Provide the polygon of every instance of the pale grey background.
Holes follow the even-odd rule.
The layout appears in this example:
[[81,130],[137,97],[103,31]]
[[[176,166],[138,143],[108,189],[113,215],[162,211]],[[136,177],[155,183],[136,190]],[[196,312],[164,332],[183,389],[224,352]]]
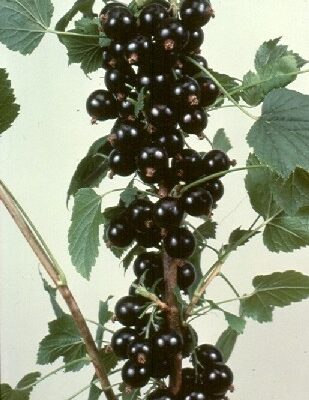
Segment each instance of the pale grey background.
[[[0,46],[1,66],[7,68],[22,112],[13,127],[1,137],[1,176],[11,189],[34,221],[67,274],[70,286],[87,318],[96,319],[98,300],[112,293],[119,297],[125,294],[132,277],[131,271],[125,278],[116,258],[103,248],[89,283],[77,274],[71,264],[67,249],[67,231],[71,215],[65,205],[66,189],[76,165],[94,140],[109,132],[110,123],[102,123],[92,128],[84,108],[85,101],[90,92],[102,86],[103,71],[99,71],[87,78],[76,64],[68,67],[65,49],[53,35],[47,35],[33,55],[25,57],[7,50],[4,46]],[[244,335],[240,337],[234,353],[229,363],[235,374],[236,391],[230,398],[240,400],[287,400],[307,397],[309,361],[308,329],[309,325],[308,301],[274,312],[274,323],[261,325],[249,321]],[[47,333],[47,323],[53,316],[47,295],[43,291],[38,272],[38,262],[6,213],[1,206],[1,380],[13,385],[27,372],[38,370],[44,374],[61,365],[60,361],[51,366],[36,366],[35,359],[38,343]],[[205,28],[205,43],[203,51],[211,66],[216,70],[240,77],[252,67],[255,51],[262,41],[283,35],[282,42],[308,59],[309,55],[309,0],[264,0],[257,2],[246,0],[213,0],[217,18]],[[249,292],[252,277],[258,274],[267,274],[274,270],[297,269],[308,274],[308,251],[302,250],[289,254],[272,254],[264,248],[260,237],[256,237],[245,247],[230,257],[224,270],[241,292]],[[225,177],[226,194],[215,212],[215,220],[219,222],[217,246],[224,242],[232,229],[240,225],[247,227],[254,217],[247,200],[241,174]],[[238,165],[243,165],[248,152],[245,137],[252,121],[235,109],[212,113],[207,132],[211,137],[218,128],[225,127],[234,147],[230,154],[237,157]],[[34,390],[31,399],[63,400],[88,383],[92,375],[91,367],[81,373],[59,374],[47,380]],[[200,342],[214,342],[226,325],[221,314],[214,313],[194,324],[199,332]],[[209,291],[216,299],[231,298],[230,290],[218,281]],[[302,75],[290,87],[309,94],[309,75]],[[54,24],[72,3],[55,0]],[[204,257],[205,269],[213,260],[213,255],[207,251]],[[112,186],[108,180],[98,189],[101,194]],[[117,196],[109,196],[105,203],[111,205],[117,200]],[[114,179],[113,185],[123,185],[126,179]],[[207,144],[191,141],[206,148]],[[79,397],[86,400],[86,393]]]

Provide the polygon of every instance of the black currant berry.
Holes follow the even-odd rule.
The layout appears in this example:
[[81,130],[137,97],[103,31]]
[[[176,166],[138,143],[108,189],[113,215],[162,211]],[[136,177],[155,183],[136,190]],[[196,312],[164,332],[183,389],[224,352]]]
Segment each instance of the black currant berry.
[[127,354],[128,357],[133,363],[142,365],[150,363],[151,359],[152,350],[151,345],[149,341],[145,339],[138,339],[134,341],[129,344]]
[[95,91],[91,93],[87,100],[86,104],[86,108],[88,113],[93,119],[103,121],[103,120],[112,119],[116,118],[117,114],[117,104],[115,99],[111,93],[105,90],[99,90]]
[[124,70],[120,70],[115,68],[107,70],[105,74],[104,80],[106,88],[111,92],[117,96],[117,98],[122,99],[129,93],[130,89],[126,86],[126,82],[130,84],[134,83],[134,78],[135,74],[133,69],[130,67],[126,67],[128,68]]
[[135,238],[138,245],[146,248],[157,247],[158,247],[161,241],[161,232],[159,228],[155,226],[151,226],[143,231],[142,232],[138,231],[135,232]]
[[150,373],[149,368],[145,365],[141,365],[135,364],[131,361],[129,359],[124,365],[122,369],[122,378],[125,383],[129,386],[133,388],[136,388],[145,386],[148,382],[150,378]]
[[160,331],[154,335],[152,344],[154,353],[158,357],[170,358],[172,357],[182,350],[183,345],[183,341],[181,336],[177,332],[173,330],[168,330],[164,331]]
[[203,376],[203,385],[206,393],[212,395],[224,395],[227,391],[233,382],[233,374],[231,370],[228,366],[223,363],[216,363],[210,368],[205,369]]
[[220,93],[219,89],[214,82],[210,79],[206,77],[201,77],[196,79],[200,87],[201,93],[201,97],[200,104],[202,107],[206,107],[214,103]]
[[160,358],[156,355],[153,359],[151,365],[150,371],[151,377],[155,378],[156,379],[162,379],[170,375],[171,371],[171,360],[167,358]]
[[101,11],[99,15],[100,18],[102,15],[103,19],[105,15],[114,8],[118,7],[122,7],[126,8],[127,7],[126,5],[122,3],[117,1],[113,1],[106,4],[105,5]]
[[182,113],[181,113],[179,121],[179,124],[182,130],[188,134],[194,134],[200,137],[207,125],[207,115],[203,109],[199,107],[195,107],[191,109],[189,108]]
[[117,302],[115,306],[115,314],[118,320],[122,325],[129,326],[140,325],[141,320],[140,317],[142,311],[143,311],[146,301],[142,296],[127,296],[120,298]]
[[133,265],[133,269],[135,274],[138,279],[144,274],[145,280],[147,282],[151,285],[157,280],[163,277],[163,267],[162,258],[160,254],[155,252],[144,252],[139,255],[135,260]]
[[[189,60],[185,59],[183,60],[182,61],[182,70],[183,74],[187,75],[192,76],[201,72],[201,68],[200,68]],[[199,55],[191,55],[190,58],[191,58],[197,62],[202,68],[206,68],[207,70],[208,64],[206,60],[203,56]]]
[[182,369],[182,384],[184,391],[188,391],[186,390],[191,389],[197,384],[197,377],[195,369],[187,367]]
[[180,180],[185,182],[189,182],[193,181],[197,179],[202,175],[203,169],[203,162],[201,157],[198,152],[192,149],[185,149],[180,152],[177,155],[173,160],[172,164],[172,168]]
[[137,152],[144,138],[144,132],[142,127],[140,123],[133,121],[125,121],[127,122],[118,121],[114,126],[112,130],[111,134],[109,138],[112,145],[117,149],[124,153],[133,152]]
[[130,222],[133,227],[137,230],[142,232],[148,230],[153,224],[153,203],[146,199],[135,199],[130,205],[128,209],[127,215]]
[[165,170],[168,165],[168,157],[166,152],[161,146],[151,146],[143,147],[138,156],[137,165],[140,170],[144,170],[148,168],[152,168],[156,170],[156,171],[161,170]]
[[127,65],[122,53],[120,56],[115,49],[115,47],[113,43],[108,46],[103,48],[102,51],[102,67],[107,70],[111,68],[125,69],[124,68],[128,66]]
[[136,37],[127,42],[126,46],[126,50],[125,57],[129,64],[134,65],[139,65],[142,61],[144,59],[150,60],[149,59],[151,55],[152,43],[150,38],[140,35]]
[[120,152],[120,151],[115,149],[110,153],[108,161],[109,162],[109,166],[112,172],[118,175],[123,176],[128,176],[135,172],[136,168],[134,156],[132,154],[124,153]]
[[190,30],[188,31],[189,37],[188,43],[186,45],[183,50],[186,53],[197,52],[202,44],[204,40],[204,33],[202,29],[200,28],[195,28],[197,29]]
[[195,330],[190,326],[185,326],[183,329],[183,341],[184,343],[182,352],[183,356],[184,357],[188,357],[193,352],[195,347],[198,340],[198,336]]
[[175,125],[177,121],[177,116],[175,110],[170,105],[166,104],[154,104],[149,107],[146,107],[146,117],[148,122],[152,125],[157,128],[162,127],[170,127]]
[[181,5],[180,10],[180,15],[183,22],[186,27],[191,28],[195,28],[200,27],[204,25],[209,22],[210,18],[214,16],[214,13],[208,0],[184,0]]
[[111,245],[119,247],[125,247],[129,246],[132,242],[134,238],[134,232],[131,225],[125,217],[122,216],[112,221],[108,227],[107,232],[107,237]]
[[178,266],[177,273],[177,284],[181,290],[187,290],[193,283],[195,279],[195,269],[193,265],[193,264],[188,261],[187,261]]
[[195,349],[195,350],[197,361],[199,362],[200,366],[205,367],[205,368],[210,367],[215,363],[222,362],[223,358],[221,353],[218,348],[210,344],[203,344],[199,346]]
[[193,254],[195,247],[195,239],[192,233],[188,229],[184,228],[178,228],[169,232],[164,239],[164,246],[167,253],[170,257],[177,258],[189,258]]
[[187,29],[183,26],[182,21],[172,18],[171,19],[167,19],[162,22],[161,23],[158,28],[155,37],[156,42],[167,52],[179,51],[183,49],[188,41],[189,36]]
[[194,387],[185,394],[184,400],[213,400],[212,397],[208,396],[205,392],[205,390],[202,385],[197,385]]
[[164,197],[159,200],[154,204],[153,211],[153,216],[155,224],[161,228],[165,228],[178,227],[182,221],[183,217],[183,210],[181,202],[177,198],[169,197]]
[[138,337],[137,333],[134,329],[126,327],[123,327],[115,332],[112,337],[111,340],[111,346],[113,350],[113,351],[118,357],[123,358],[128,358],[127,353],[129,344],[135,341]]
[[191,106],[196,106],[199,104],[200,96],[200,88],[196,80],[190,77],[186,76],[176,81],[176,82],[172,87],[172,98],[176,105],[180,107],[181,109],[185,109]]
[[162,5],[155,2],[143,7],[140,13],[138,21],[139,29],[142,33],[150,36],[155,34],[158,26],[160,23],[167,19],[169,15],[167,9]]
[[227,154],[219,150],[212,150],[207,153],[206,154],[203,159],[204,167],[204,173],[207,175],[211,175],[216,173],[225,171],[229,169],[231,165],[231,162]]
[[217,179],[214,179],[209,181],[204,184],[205,189],[209,191],[212,196],[214,202],[216,202],[220,200],[223,196],[224,192],[224,186],[221,180]]
[[174,400],[175,398],[175,396],[167,389],[159,388],[148,394],[147,399],[148,400]]
[[127,39],[133,36],[136,30],[136,24],[134,16],[131,12],[127,7],[120,6],[111,8],[107,13],[101,15],[100,19],[104,33],[110,38],[116,40],[122,41]]
[[130,92],[126,98],[118,102],[118,114],[120,119],[132,121],[136,119],[135,112],[135,103],[133,102],[137,101],[137,96],[138,96],[136,92]]
[[182,196],[182,200],[184,209],[189,215],[196,216],[209,215],[212,209],[213,205],[213,199],[210,193],[205,189],[201,187],[193,187],[185,192]]
[[155,143],[161,146],[166,150],[168,157],[173,157],[183,149],[184,145],[184,141],[183,136],[180,130],[174,127],[172,127],[167,130],[164,129],[160,130],[155,134],[154,139],[154,143]]

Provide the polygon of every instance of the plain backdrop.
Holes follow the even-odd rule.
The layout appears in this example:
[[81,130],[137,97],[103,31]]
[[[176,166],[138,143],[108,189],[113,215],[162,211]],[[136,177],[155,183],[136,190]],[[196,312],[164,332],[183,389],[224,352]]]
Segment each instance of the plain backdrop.
[[[69,66],[66,51],[53,34],[48,34],[32,55],[24,57],[0,45],[1,66],[8,69],[21,111],[15,123],[1,138],[0,176],[13,192],[36,225],[65,271],[71,288],[76,297],[85,316],[90,319],[97,319],[98,302],[113,293],[116,299],[126,294],[133,277],[131,270],[125,276],[118,261],[103,245],[89,283],[76,273],[68,255],[67,236],[72,204],[66,209],[65,201],[68,184],[78,162],[85,154],[94,140],[109,133],[111,122],[91,126],[84,102],[90,93],[103,85],[103,70],[86,77],[77,64]],[[234,372],[236,390],[230,399],[241,400],[287,400],[306,397],[308,392],[309,348],[308,337],[309,321],[308,302],[304,302],[274,311],[274,322],[261,325],[253,321],[248,321],[245,333],[240,337],[229,363]],[[1,296],[1,381],[13,385],[28,372],[40,370],[43,375],[62,364],[60,360],[52,365],[36,366],[36,354],[39,342],[48,332],[47,322],[54,318],[47,294],[43,291],[37,260],[1,205]],[[213,0],[216,16],[205,29],[205,41],[203,52],[212,68],[240,78],[253,66],[255,51],[263,41],[282,36],[282,42],[305,58],[309,59],[309,0],[263,0],[256,2],[245,0]],[[242,294],[250,291],[252,278],[258,274],[268,274],[275,270],[296,269],[308,274],[308,251],[304,250],[278,254],[268,252],[263,245],[261,237],[257,236],[230,257],[223,270]],[[229,174],[224,180],[226,193],[214,215],[214,220],[219,223],[217,240],[209,243],[218,247],[226,241],[231,230],[239,226],[248,227],[255,217],[248,202],[243,182],[244,173]],[[244,165],[249,150],[246,143],[245,137],[253,121],[235,108],[212,112],[207,131],[211,138],[218,128],[224,127],[233,145],[231,156],[237,159],[239,167]],[[31,396],[32,400],[64,400],[88,383],[94,373],[90,367],[79,373],[59,373],[36,387]],[[227,324],[220,313],[214,312],[194,323],[201,342],[214,343]],[[218,278],[207,294],[217,301],[234,295]],[[52,24],[56,22],[74,2],[54,0],[55,9]],[[301,75],[290,87],[309,94],[309,75]],[[113,187],[122,187],[127,180],[122,177],[111,182],[106,180],[98,189],[99,194]],[[215,259],[208,250],[203,257],[204,271]],[[198,145],[199,150],[208,150],[207,143],[191,140],[192,145]],[[115,194],[106,199],[105,204],[114,205],[119,197]],[[237,312],[237,305],[232,304],[227,309]],[[78,398],[87,399],[86,392]],[[97,12],[101,7],[101,2],[97,2]]]

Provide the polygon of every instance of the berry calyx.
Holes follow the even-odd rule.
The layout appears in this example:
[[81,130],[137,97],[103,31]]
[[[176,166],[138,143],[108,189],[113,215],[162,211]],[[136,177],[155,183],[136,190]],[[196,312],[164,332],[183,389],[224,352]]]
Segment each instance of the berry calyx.
[[203,162],[201,157],[199,153],[192,149],[185,149],[180,152],[177,155],[173,160],[172,164],[172,168],[175,174],[179,179],[179,180],[183,181],[187,183],[191,182],[199,178],[202,174],[203,166]]
[[181,110],[185,109],[191,106],[196,106],[199,104],[201,92],[200,94],[200,88],[196,80],[190,77],[186,76],[176,81],[172,88],[172,92],[171,94],[175,105],[179,106]]
[[145,339],[139,339],[130,343],[128,347],[127,355],[128,357],[133,363],[142,365],[150,363],[151,359],[152,350],[151,345],[149,341]]
[[159,26],[156,33],[155,38],[157,42],[161,47],[163,49],[167,52],[172,52],[182,50],[188,41],[188,37],[189,38],[187,29],[184,27],[182,21],[174,18],[170,18],[163,21]]

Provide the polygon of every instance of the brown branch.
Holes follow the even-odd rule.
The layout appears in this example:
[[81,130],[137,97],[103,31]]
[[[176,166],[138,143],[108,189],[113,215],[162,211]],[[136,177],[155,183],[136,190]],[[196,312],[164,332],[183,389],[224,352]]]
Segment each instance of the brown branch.
[[107,374],[105,368],[100,361],[99,353],[89,329],[79,307],[74,298],[72,293],[67,285],[59,285],[61,282],[61,278],[57,272],[57,268],[53,263],[43,247],[28,225],[24,217],[20,211],[11,195],[6,189],[4,185],[0,181],[0,199],[3,203],[28,243],[38,258],[40,262],[58,289],[65,301],[71,313],[76,325],[85,344],[86,350],[91,359],[102,388],[108,400],[116,400],[116,398]]

